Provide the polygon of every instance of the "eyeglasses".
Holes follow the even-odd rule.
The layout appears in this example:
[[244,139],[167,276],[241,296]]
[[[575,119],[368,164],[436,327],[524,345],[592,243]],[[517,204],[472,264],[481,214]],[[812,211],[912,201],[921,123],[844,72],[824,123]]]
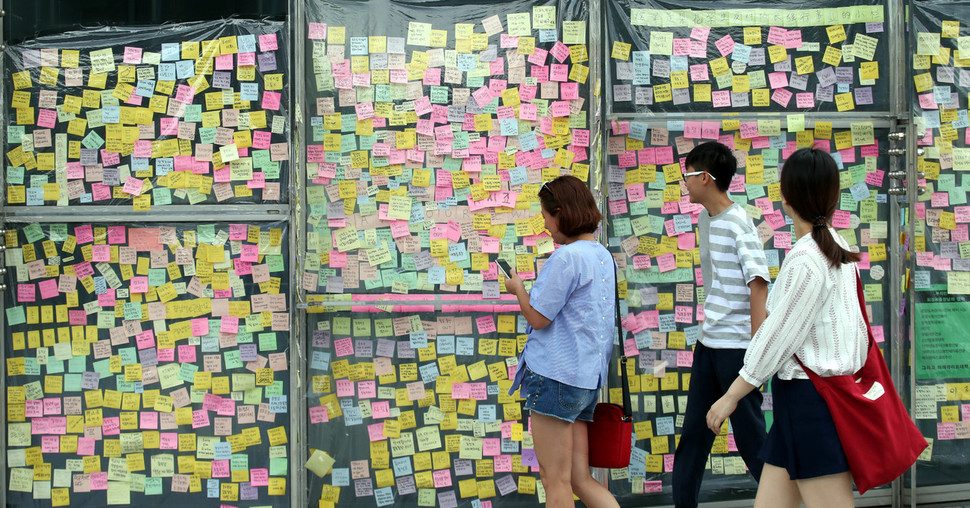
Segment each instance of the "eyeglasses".
[[550,194],[551,192],[547,185],[549,182],[543,182],[539,190],[537,193],[542,191],[544,189],[549,190]]
[[696,171],[692,172],[683,173],[681,178],[685,181],[687,177],[691,176],[695,176],[707,173],[708,175],[711,179],[716,181],[716,178],[708,172],[704,171]]

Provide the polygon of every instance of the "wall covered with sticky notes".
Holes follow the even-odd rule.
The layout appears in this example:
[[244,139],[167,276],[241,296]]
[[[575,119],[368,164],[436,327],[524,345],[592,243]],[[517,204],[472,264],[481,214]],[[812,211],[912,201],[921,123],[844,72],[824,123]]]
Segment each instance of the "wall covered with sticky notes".
[[354,312],[311,313],[308,378],[309,440],[311,455],[324,453],[334,461],[329,471],[307,473],[310,506],[470,506],[534,506],[545,501],[529,430],[528,413],[523,411],[518,391],[509,396],[517,356],[526,342],[525,323],[512,305],[462,305],[435,314],[433,305],[418,303],[401,307],[361,306]]
[[696,1],[623,0],[606,3],[609,20],[623,20],[609,25],[607,34],[609,83],[604,92],[614,112],[676,111],[867,111],[888,109],[888,59],[885,2],[867,0],[847,6],[841,1],[716,3]]
[[970,139],[967,94],[970,89],[970,19],[967,2],[954,2],[943,5],[918,5],[913,8],[913,29],[910,35],[913,116],[918,146],[924,150],[915,163],[926,178],[918,183],[926,189],[915,206],[915,265],[911,282],[916,291],[914,352],[916,395],[913,412],[918,424],[932,445],[921,457],[917,471],[920,484],[937,485],[964,480],[970,472],[970,349],[966,339],[965,325],[970,317],[970,207],[966,201],[970,187]]
[[[589,60],[586,5],[582,2],[508,2],[428,9],[391,3],[400,17],[371,12],[354,2],[311,2],[308,7],[307,82],[310,99],[306,202],[309,215],[303,289],[313,293],[359,293],[462,292],[496,299],[502,290],[494,260],[504,257],[529,284],[554,246],[541,217],[537,193],[542,183],[567,173],[591,182],[592,131],[588,111]],[[371,17],[381,17],[375,31]]]
[[[781,120],[748,120],[743,118],[717,121],[614,121],[609,127],[607,172],[610,246],[626,276],[624,355],[638,357],[635,374],[646,379],[640,385],[645,393],[635,420],[643,432],[637,432],[637,456],[625,477],[618,472],[613,477],[629,480],[627,493],[659,493],[669,484],[673,455],[682,425],[693,355],[703,314],[704,292],[696,225],[701,206],[690,202],[681,176],[686,155],[696,144],[718,140],[733,149],[740,167],[729,188],[730,198],[746,210],[760,234],[772,279],[776,277],[784,257],[794,242],[793,227],[782,211],[779,178],[782,164],[795,149],[814,145],[832,153],[839,167],[842,196],[831,223],[838,233],[861,252],[860,266],[877,342],[885,341],[888,295],[883,295],[886,271],[888,205],[885,149],[880,155],[879,144],[886,145],[885,130],[874,130],[871,122],[848,129],[832,128],[831,122],[815,121],[810,127],[789,118],[786,129],[781,129]],[[726,430],[716,443],[709,465],[711,481],[704,484],[709,492],[747,482],[754,486],[733,443],[733,434]],[[771,396],[767,393],[764,409],[771,410]]]
[[4,239],[6,274],[4,345],[5,349],[7,498],[10,505],[144,505],[205,500],[238,506],[289,506],[289,380],[290,330],[287,226],[283,223],[243,224],[42,224],[9,225]]
[[39,38],[6,48],[6,56],[7,122],[4,141],[5,201],[9,206],[35,206],[122,205],[139,212],[166,205],[214,203],[277,203],[287,201],[289,146],[288,102],[288,60],[285,25],[281,22],[232,19],[215,22],[186,23],[164,27],[102,28]]

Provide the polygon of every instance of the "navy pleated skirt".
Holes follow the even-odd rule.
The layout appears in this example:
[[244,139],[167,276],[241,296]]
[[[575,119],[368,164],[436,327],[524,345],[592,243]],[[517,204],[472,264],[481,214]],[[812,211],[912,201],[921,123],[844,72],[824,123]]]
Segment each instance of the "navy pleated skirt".
[[826,404],[809,379],[780,380],[776,375],[772,380],[771,388],[773,396],[774,420],[759,458],[772,465],[786,469],[792,480],[805,479],[850,471],[835,425]]

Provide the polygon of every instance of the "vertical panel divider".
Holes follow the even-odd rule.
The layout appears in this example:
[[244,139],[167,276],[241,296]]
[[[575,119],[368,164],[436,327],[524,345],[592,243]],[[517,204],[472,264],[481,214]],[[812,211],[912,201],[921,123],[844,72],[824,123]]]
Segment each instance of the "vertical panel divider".
[[[0,4],[0,97],[6,97],[5,83],[6,69],[6,58],[5,54],[6,44],[4,29],[5,24],[3,18],[6,14]],[[5,401],[7,392],[6,381],[6,345],[0,348],[0,368],[4,375],[0,375],[0,392]],[[3,460],[0,466],[0,473],[4,487],[0,491],[0,506],[7,506],[6,486],[7,470],[7,460]],[[6,436],[7,416],[5,410],[2,419],[3,423],[0,427],[0,455],[7,457],[7,443]],[[0,192],[0,229],[6,229],[6,192]],[[0,107],[0,124],[7,126],[7,118],[6,107]],[[6,323],[5,312],[0,312],[0,330],[5,330]],[[0,291],[0,307],[6,310],[5,291]],[[0,180],[3,184],[2,188],[6,188],[6,173],[2,172],[0,176]],[[5,266],[5,252],[0,252],[0,266]],[[6,280],[5,276],[0,278],[0,283]]]
[[[899,395],[910,394],[902,399],[910,404],[909,410],[911,414],[913,398],[909,386],[904,386],[904,333],[909,327],[904,325],[904,313],[899,311],[905,309],[911,314],[908,303],[913,302],[905,292],[902,281],[907,272],[905,264],[908,246],[900,244],[903,215],[909,220],[912,218],[912,198],[901,203],[897,196],[889,195],[890,205],[890,237],[893,247],[889,249],[889,270],[890,312],[887,316],[890,327],[890,345],[891,351],[890,374]],[[900,121],[907,122],[906,89],[905,83],[906,69],[905,36],[891,37],[889,39],[890,113],[894,117],[891,122],[890,133],[894,132],[900,127]],[[888,22],[886,29],[890,34],[906,34],[905,27],[903,0],[890,0],[887,4]],[[901,476],[891,484],[892,506],[898,508],[902,506],[903,481]],[[908,160],[901,161],[899,157],[890,157],[890,172],[899,170],[901,164],[909,165]],[[905,144],[910,144],[911,134],[906,136]],[[915,466],[911,470],[915,476]]]
[[305,0],[291,0],[288,19],[290,26],[290,44],[292,49],[291,89],[296,91],[293,95],[293,127],[290,147],[292,164],[290,203],[290,261],[291,273],[290,298],[291,320],[290,390],[291,398],[290,404],[291,428],[290,470],[293,478],[290,500],[293,508],[310,506],[307,499],[307,473],[304,465],[307,459],[308,444],[307,435],[308,418],[306,393],[307,389],[304,377],[307,362],[305,354],[308,341],[306,306],[297,304],[307,301],[301,282],[306,248],[305,237],[306,210],[302,203],[306,180],[306,164],[303,147],[306,139],[306,126],[303,114],[306,103],[305,24]]

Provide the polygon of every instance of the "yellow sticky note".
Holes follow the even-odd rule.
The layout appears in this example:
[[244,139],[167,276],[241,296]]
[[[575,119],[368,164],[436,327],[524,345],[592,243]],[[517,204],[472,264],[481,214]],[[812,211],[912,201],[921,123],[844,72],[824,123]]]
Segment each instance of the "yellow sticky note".
[[611,58],[617,59],[625,61],[629,60],[630,52],[631,48],[631,44],[618,41],[614,41],[611,54]]

